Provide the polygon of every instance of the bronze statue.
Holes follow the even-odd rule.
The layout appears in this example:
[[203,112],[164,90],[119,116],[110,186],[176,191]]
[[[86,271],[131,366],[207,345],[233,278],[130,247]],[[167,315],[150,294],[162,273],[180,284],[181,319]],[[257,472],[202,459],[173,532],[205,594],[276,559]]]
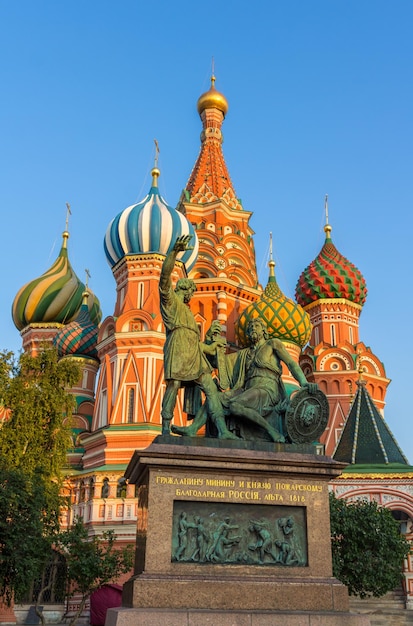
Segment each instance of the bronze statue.
[[[284,415],[288,401],[281,377],[283,361],[301,387],[310,393],[314,393],[319,389],[315,383],[309,383],[300,367],[291,357],[280,340],[275,338],[269,338],[263,320],[255,319],[249,322],[247,329],[250,346],[235,353],[223,356],[218,351],[221,347],[217,341],[213,344],[218,357],[218,369],[225,369],[224,378],[228,379],[230,388],[218,395],[227,417],[231,419],[236,430],[239,423],[246,421],[262,429],[273,442],[285,442],[284,435],[273,425],[275,416]],[[197,414],[192,424],[186,427],[172,427],[172,432],[183,435],[195,436],[199,429],[207,422],[207,412],[201,409]]]
[[[172,250],[166,257],[163,263],[159,283],[160,305],[162,318],[166,329],[166,341],[164,347],[164,375],[166,383],[166,389],[162,405],[162,434],[169,434],[178,392],[181,386],[189,383],[198,385],[205,394],[206,398],[207,412],[217,429],[220,438],[234,438],[225,425],[224,411],[219,398],[219,392],[211,375],[211,367],[204,354],[214,353],[219,343],[215,341],[210,344],[201,344],[197,323],[188,305],[196,288],[195,284],[192,280],[185,278],[178,280],[174,291],[171,278],[177,255],[187,249],[191,236],[185,236],[178,237]],[[225,344],[225,340],[221,340],[221,344]]]

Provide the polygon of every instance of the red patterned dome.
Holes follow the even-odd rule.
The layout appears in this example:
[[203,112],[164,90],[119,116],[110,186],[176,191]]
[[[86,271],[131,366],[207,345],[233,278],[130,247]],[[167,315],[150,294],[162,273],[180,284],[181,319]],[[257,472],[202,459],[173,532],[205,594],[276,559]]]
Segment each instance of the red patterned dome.
[[320,299],[346,299],[361,306],[365,303],[367,292],[365,280],[358,268],[338,252],[331,239],[331,226],[327,224],[324,229],[326,233],[326,240],[319,254],[301,274],[296,287],[296,301],[304,307]]

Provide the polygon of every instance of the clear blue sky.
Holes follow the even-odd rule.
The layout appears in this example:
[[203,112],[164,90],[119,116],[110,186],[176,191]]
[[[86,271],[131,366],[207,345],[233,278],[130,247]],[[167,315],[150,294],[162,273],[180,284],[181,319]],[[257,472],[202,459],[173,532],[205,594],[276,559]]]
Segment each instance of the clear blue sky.
[[385,418],[407,456],[413,463],[412,417],[407,395],[411,387],[411,324],[413,301],[411,270],[413,119],[413,2],[409,0],[279,0],[225,2],[100,0],[61,2],[46,0],[0,0],[0,149],[2,241],[0,328],[0,347],[18,351],[22,341],[11,320],[10,308],[18,288],[50,267],[58,253],[65,224],[66,202],[71,202],[69,253],[73,268],[83,280],[86,266],[92,274],[90,285],[100,299],[105,316],[114,312],[115,283],[101,244],[109,221],[122,209],[140,199],[148,192],[156,137],[160,144],[160,191],[171,206],[176,204],[198,154],[201,125],[196,109],[197,97],[209,87],[212,56],[215,60],[216,85],[230,101],[224,125],[224,153],[234,186],[246,209],[255,212],[252,220],[261,280],[265,284],[269,231],[273,232],[277,278],[286,295],[293,297],[296,281],[303,268],[317,255],[323,243],[323,198],[328,193],[333,240],[340,252],[356,264],[365,276],[369,293],[360,320],[360,337],[384,363],[390,383]]

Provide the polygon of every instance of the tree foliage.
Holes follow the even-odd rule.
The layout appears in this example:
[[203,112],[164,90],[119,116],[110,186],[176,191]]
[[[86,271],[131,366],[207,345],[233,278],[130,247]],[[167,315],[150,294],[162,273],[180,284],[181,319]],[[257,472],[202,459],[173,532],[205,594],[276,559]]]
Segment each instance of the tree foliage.
[[55,485],[47,489],[41,475],[35,474],[31,477],[27,476],[19,470],[9,470],[3,467],[0,470],[0,596],[4,597],[9,605],[13,597],[21,597],[26,591],[32,579],[36,577],[44,565],[45,555],[49,553],[50,547],[50,537],[58,531],[59,522],[56,510],[50,510],[51,501],[59,502],[59,495]]
[[134,551],[133,546],[127,546],[121,549],[115,547],[116,536],[113,530],[105,531],[99,536],[88,537],[88,532],[81,519],[77,517],[71,529],[60,534],[56,544],[66,559],[68,583],[71,595],[78,592],[82,597],[78,610],[72,619],[69,626],[73,625],[82,613],[87,597],[96,590],[118,578],[122,574],[128,573],[132,568]]
[[0,456],[9,468],[24,470],[25,474],[32,475],[41,468],[44,477],[60,481],[62,468],[65,463],[66,453],[71,441],[71,435],[69,419],[74,407],[74,397],[67,393],[67,389],[73,387],[80,377],[79,367],[73,361],[64,359],[59,362],[55,348],[45,347],[35,356],[24,353],[16,360],[12,353],[0,353],[0,398],[3,404],[11,410],[11,417],[0,430]]
[[9,603],[12,598],[24,595],[31,582],[40,572],[50,553],[50,546],[59,528],[59,517],[62,500],[60,493],[63,478],[62,471],[71,437],[70,425],[64,417],[71,415],[74,399],[65,391],[78,381],[80,373],[76,364],[67,360],[59,361],[55,350],[49,347],[41,350],[37,356],[23,354],[17,359],[9,352],[0,354],[0,399],[3,405],[11,410],[10,417],[0,429],[0,591]]
[[403,560],[409,552],[410,547],[408,541],[400,534],[398,522],[393,518],[390,510],[378,506],[376,502],[359,501],[355,503],[347,503],[330,493],[330,511],[332,544],[333,572],[336,577],[347,586],[351,595],[357,595],[361,597],[374,596],[379,597],[398,586],[401,582]]

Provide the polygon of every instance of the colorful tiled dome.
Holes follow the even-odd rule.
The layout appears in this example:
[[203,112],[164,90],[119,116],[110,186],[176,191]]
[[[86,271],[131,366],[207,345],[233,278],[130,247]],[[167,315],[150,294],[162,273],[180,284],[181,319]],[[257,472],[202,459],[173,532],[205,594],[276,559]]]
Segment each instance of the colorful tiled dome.
[[75,320],[61,328],[56,335],[53,342],[57,349],[59,357],[62,357],[70,355],[97,358],[97,351],[98,325],[92,322],[88,306],[88,301],[89,291],[83,292],[83,301],[79,312]]
[[[67,243],[69,235],[67,229],[63,234],[63,243],[57,259],[45,273],[23,286],[16,295],[12,307],[12,315],[14,323],[20,331],[30,324],[37,323],[43,324],[52,323],[68,323],[75,318],[82,304],[82,294],[85,290],[85,286],[75,273],[68,258]],[[98,324],[102,316],[99,300],[93,295],[88,304],[91,317],[94,323]]]
[[327,224],[324,229],[326,233],[325,242],[319,254],[301,274],[296,287],[296,300],[304,307],[320,299],[345,299],[362,306],[366,300],[367,292],[365,280],[358,268],[338,252],[331,239],[331,226]]
[[179,254],[177,258],[185,264],[188,273],[196,261],[198,250],[198,240],[193,226],[187,219],[184,214],[169,206],[160,194],[157,185],[157,179],[160,173],[156,166],[152,171],[152,186],[147,196],[139,203],[127,208],[113,219],[107,230],[104,241],[104,247],[107,259],[112,268],[124,256],[135,254],[160,253],[166,255],[170,252],[178,236],[193,235],[190,245],[194,248]]
[[247,307],[238,319],[236,326],[237,337],[241,345],[247,345],[246,331],[248,323],[251,319],[260,318],[265,322],[270,337],[277,338],[283,341],[290,342],[302,347],[309,341],[311,333],[311,325],[309,316],[300,305],[287,298],[282,292],[277,283],[275,276],[275,263],[272,259],[269,263],[270,273],[267,285],[260,299]]

